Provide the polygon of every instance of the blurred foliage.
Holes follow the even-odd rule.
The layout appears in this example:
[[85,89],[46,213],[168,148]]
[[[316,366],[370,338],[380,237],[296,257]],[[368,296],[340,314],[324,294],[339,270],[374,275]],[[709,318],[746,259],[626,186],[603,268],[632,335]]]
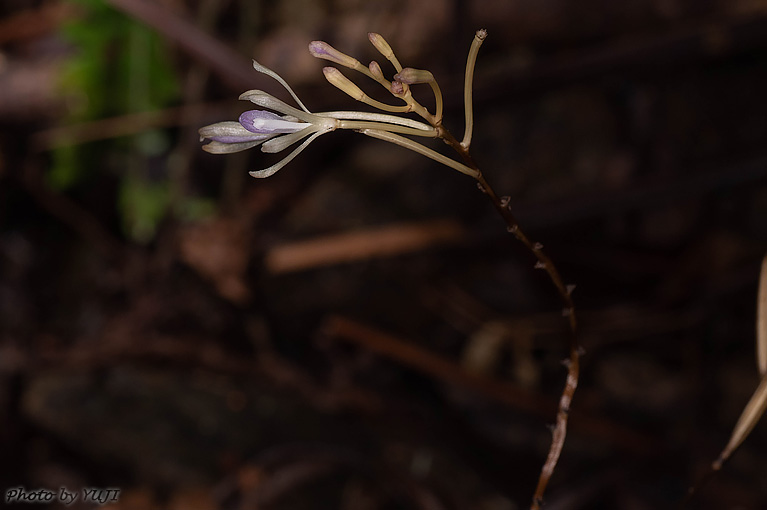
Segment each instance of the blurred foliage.
[[[102,0],[72,0],[80,7],[80,15],[72,19],[62,27],[63,36],[75,49],[62,74],[63,95],[71,100],[67,122],[82,122],[166,108],[180,98],[179,83],[164,41],[156,33],[113,9]],[[150,169],[150,160],[169,151],[171,147],[170,134],[163,130],[151,130],[132,136],[84,145],[72,145],[56,149],[52,155],[52,168],[48,175],[48,182],[54,189],[67,190],[85,184],[106,166],[104,162],[111,159],[115,152],[123,156],[119,165],[120,196],[117,204],[125,233],[135,241],[146,242],[152,239],[157,226],[168,210],[171,196],[167,169]]]

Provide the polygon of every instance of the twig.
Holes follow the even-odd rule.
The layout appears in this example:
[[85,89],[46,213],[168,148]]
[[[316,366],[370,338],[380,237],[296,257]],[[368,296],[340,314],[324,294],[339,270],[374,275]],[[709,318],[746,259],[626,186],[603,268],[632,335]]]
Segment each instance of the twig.
[[713,463],[708,471],[699,481],[689,488],[687,498],[683,501],[682,506],[686,506],[695,494],[711,476],[720,471],[724,464],[748,436],[756,424],[767,410],[767,365],[767,353],[767,331],[765,331],[767,322],[767,255],[762,262],[757,303],[757,316],[756,327],[757,331],[756,348],[757,364],[761,378],[760,383],[743,410],[724,449]]
[[[379,355],[395,361],[409,368],[425,374],[447,383],[467,388],[495,401],[525,412],[531,415],[545,418],[550,415],[550,408],[541,395],[510,384],[466,371],[458,364],[443,357],[418,347],[418,343],[401,339],[345,317],[331,316],[322,324],[322,334],[333,339],[355,343]],[[575,426],[592,436],[618,445],[623,449],[641,454],[656,451],[657,441],[641,433],[594,416],[579,414]]]
[[482,192],[486,194],[507,225],[507,229],[519,241],[530,250],[537,260],[535,267],[545,270],[564,303],[563,314],[567,319],[570,328],[569,357],[566,363],[568,371],[566,382],[560,398],[556,422],[552,433],[553,437],[547,458],[542,469],[533,499],[531,510],[538,510],[543,500],[543,495],[561,453],[566,436],[568,417],[573,396],[578,384],[581,353],[577,338],[577,320],[571,293],[574,287],[565,284],[552,260],[543,252],[541,244],[531,241],[520,227],[509,206],[508,197],[499,198],[470,156],[468,149],[461,144],[445,129],[441,127],[441,138],[461,155],[466,165],[478,171],[478,186]]
[[308,240],[296,242],[274,247],[265,256],[265,266],[271,273],[282,273],[302,270],[332,264],[370,259],[376,257],[396,255],[427,248],[431,246],[459,241],[465,237],[464,229],[456,221],[444,220],[434,220],[420,223],[396,224],[354,232],[330,235]]
[[523,231],[511,210],[509,197],[500,198],[490,185],[469,153],[473,126],[472,104],[473,72],[478,51],[488,33],[483,29],[477,31],[469,52],[464,82],[465,114],[466,125],[463,139],[460,143],[439,121],[431,122],[438,132],[438,136],[458,153],[464,164],[463,169],[448,165],[476,179],[479,188],[491,201],[494,207],[506,223],[507,229],[519,241],[530,250],[537,260],[535,268],[545,270],[564,304],[562,313],[568,320],[570,331],[569,356],[565,363],[568,370],[566,381],[559,402],[556,421],[552,433],[552,442],[532,500],[531,510],[539,510],[543,500],[543,495],[561,454],[566,436],[568,419],[571,402],[578,384],[580,367],[580,349],[577,337],[577,322],[574,304],[571,295],[574,286],[565,284],[552,260],[543,252],[541,244],[530,240]]
[[[380,34],[369,33],[370,41],[383,56],[392,63],[398,72],[390,86],[385,83],[375,61],[367,68],[355,59],[338,51],[322,41],[311,42],[310,52],[315,56],[362,73],[387,87],[394,97],[405,102],[405,106],[393,106],[371,100],[361,89],[334,67],[326,67],[322,70],[329,82],[356,100],[388,112],[411,112],[418,115],[431,126],[395,116],[361,112],[313,114],[306,109],[289,86],[274,72],[255,62],[254,66],[257,70],[274,78],[292,95],[303,111],[290,106],[262,91],[250,91],[239,97],[291,117],[296,120],[263,121],[258,137],[282,135],[269,141],[258,140],[242,121],[239,129],[248,131],[242,139],[231,136],[229,123],[220,123],[203,128],[204,136],[211,141],[204,148],[212,153],[229,153],[248,149],[263,142],[263,151],[268,152],[282,150],[308,136],[301,144],[276,164],[261,170],[250,172],[252,176],[261,178],[270,176],[281,169],[318,136],[337,129],[353,129],[363,134],[406,148],[474,178],[506,223],[507,230],[532,252],[537,260],[535,267],[545,270],[564,303],[563,314],[568,320],[571,332],[569,344],[568,373],[566,383],[561,395],[549,453],[541,473],[531,508],[537,510],[540,506],[543,494],[563,448],[570,406],[578,382],[580,353],[576,334],[577,324],[571,293],[573,287],[565,284],[552,260],[543,252],[541,244],[530,240],[520,227],[509,207],[509,197],[499,198],[471,157],[469,151],[473,131],[472,82],[477,53],[488,33],[483,28],[476,32],[467,61],[464,92],[466,125],[463,139],[460,143],[442,124],[442,105],[440,88],[433,86],[437,114],[433,115],[413,97],[409,86],[434,82],[433,75],[428,71],[402,67],[389,45]],[[404,135],[439,137],[456,151],[463,162],[446,156]]]
[[407,366],[440,380],[472,389],[495,400],[537,416],[547,416],[550,411],[547,405],[536,394],[512,385],[492,380],[466,371],[456,364],[444,358],[420,348],[416,343],[402,340],[359,323],[339,316],[332,316],[323,325],[322,333],[327,336],[354,342],[375,353],[400,362]]
[[150,2],[146,0],[107,0],[111,5],[141,21],[156,30],[169,40],[177,44],[184,50],[206,64],[228,84],[236,90],[249,89],[253,81],[253,76],[249,61],[210,35],[201,30],[193,23],[181,17],[171,10],[157,3]]
[[184,125],[192,125],[197,122],[200,117],[205,117],[230,105],[230,102],[222,103],[189,104],[181,107],[173,107],[162,110],[145,112],[124,115],[75,124],[51,128],[36,133],[32,139],[32,146],[39,151],[44,151],[63,146],[74,145],[135,134],[151,128]]

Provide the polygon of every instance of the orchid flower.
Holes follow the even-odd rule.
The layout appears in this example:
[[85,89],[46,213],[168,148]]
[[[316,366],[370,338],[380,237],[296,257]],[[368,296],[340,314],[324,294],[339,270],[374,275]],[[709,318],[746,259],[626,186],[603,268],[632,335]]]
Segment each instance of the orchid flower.
[[[217,154],[236,152],[260,145],[263,152],[278,153],[300,142],[296,148],[276,164],[249,174],[255,177],[269,177],[291,161],[313,141],[323,134],[340,129],[349,129],[409,149],[474,178],[480,191],[487,195],[505,222],[508,231],[530,250],[537,260],[535,267],[546,271],[564,303],[563,315],[567,317],[571,333],[567,363],[568,375],[560,399],[549,452],[540,474],[530,510],[539,510],[545,490],[560,456],[566,435],[570,405],[578,383],[581,352],[577,338],[577,324],[571,292],[573,287],[565,284],[552,260],[543,253],[541,244],[532,242],[521,229],[509,205],[509,197],[499,197],[472,159],[470,151],[474,121],[472,99],[474,69],[479,49],[487,35],[486,30],[478,30],[470,47],[464,78],[465,129],[461,142],[442,125],[444,99],[432,72],[402,66],[391,47],[380,34],[369,33],[370,42],[397,72],[389,82],[378,62],[372,60],[367,66],[322,41],[311,42],[308,49],[313,56],[362,74],[387,90],[399,104],[389,104],[373,99],[335,67],[324,67],[323,73],[328,82],[356,100],[386,113],[376,113],[356,111],[310,112],[285,81],[274,72],[254,61],[254,68],[278,81],[291,95],[300,108],[293,107],[260,90],[251,90],[241,95],[239,99],[251,101],[261,109],[245,111],[237,121],[220,122],[200,129],[201,141],[210,140],[202,149]],[[426,84],[433,90],[435,108],[433,114],[412,96],[411,87]],[[456,151],[460,161],[449,157],[416,141],[412,137],[439,138]],[[403,116],[411,113],[422,118],[426,123]]]
[[[357,100],[388,113],[378,113],[354,111],[336,111],[311,113],[280,75],[253,60],[254,69],[275,79],[289,92],[299,108],[294,107],[261,90],[251,90],[242,94],[239,99],[249,101],[263,109],[249,110],[242,113],[237,121],[225,121],[203,127],[199,131],[201,141],[209,141],[202,147],[205,151],[215,154],[228,154],[260,146],[264,153],[278,153],[300,142],[298,146],[278,162],[266,168],[250,172],[253,177],[262,178],[271,176],[290,162],[319,136],[340,129],[349,129],[408,148],[466,174],[476,177],[477,171],[413,140],[407,136],[436,138],[441,136],[442,96],[431,73],[402,67],[386,41],[379,34],[370,34],[370,41],[394,66],[398,73],[391,82],[385,78],[379,64],[374,61],[365,66],[355,59],[340,52],[325,42],[315,41],[308,46],[312,55],[358,71],[382,85],[405,104],[391,105],[372,99],[335,67],[325,67],[322,72],[330,83]],[[428,82],[434,90],[437,107],[434,116],[411,96],[409,85]],[[420,115],[427,123],[389,113],[410,113]]]

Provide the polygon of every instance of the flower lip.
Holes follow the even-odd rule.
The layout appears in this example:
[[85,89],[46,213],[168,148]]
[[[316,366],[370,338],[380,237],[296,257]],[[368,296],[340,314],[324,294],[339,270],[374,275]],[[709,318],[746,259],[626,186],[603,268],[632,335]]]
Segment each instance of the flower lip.
[[272,112],[261,110],[250,110],[241,114],[239,118],[239,122],[244,128],[250,132],[260,134],[291,133],[298,132],[312,124],[287,120]]

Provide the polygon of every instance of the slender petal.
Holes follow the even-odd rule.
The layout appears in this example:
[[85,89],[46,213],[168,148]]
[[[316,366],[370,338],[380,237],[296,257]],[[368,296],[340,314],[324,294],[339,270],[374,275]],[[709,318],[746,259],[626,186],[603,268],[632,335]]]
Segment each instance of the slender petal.
[[301,152],[313,141],[319,136],[327,132],[328,131],[318,131],[306,140],[292,152],[287,156],[276,164],[262,170],[249,172],[252,177],[259,178],[265,178],[271,176],[285,166]]
[[315,115],[302,111],[291,106],[263,91],[259,90],[249,90],[239,96],[239,100],[247,100],[259,106],[273,110],[281,113],[290,115],[304,122],[312,122],[316,117]]
[[248,131],[254,133],[268,134],[273,133],[293,133],[302,130],[312,124],[286,120],[278,115],[268,111],[258,110],[251,110],[242,113],[239,119],[239,123]]
[[225,143],[214,141],[202,146],[202,149],[207,152],[214,154],[226,154],[238,152],[246,150],[256,146],[263,142],[263,140],[256,141],[235,143]]
[[275,72],[268,68],[262,65],[255,60],[253,60],[253,66],[255,70],[271,77],[280,83],[291,95],[296,102],[306,113],[310,113],[308,110],[285,80],[281,77]]
[[313,133],[317,131],[316,127],[311,125],[308,127],[295,133],[287,134],[275,138],[263,144],[261,150],[266,153],[276,153],[281,151]]

